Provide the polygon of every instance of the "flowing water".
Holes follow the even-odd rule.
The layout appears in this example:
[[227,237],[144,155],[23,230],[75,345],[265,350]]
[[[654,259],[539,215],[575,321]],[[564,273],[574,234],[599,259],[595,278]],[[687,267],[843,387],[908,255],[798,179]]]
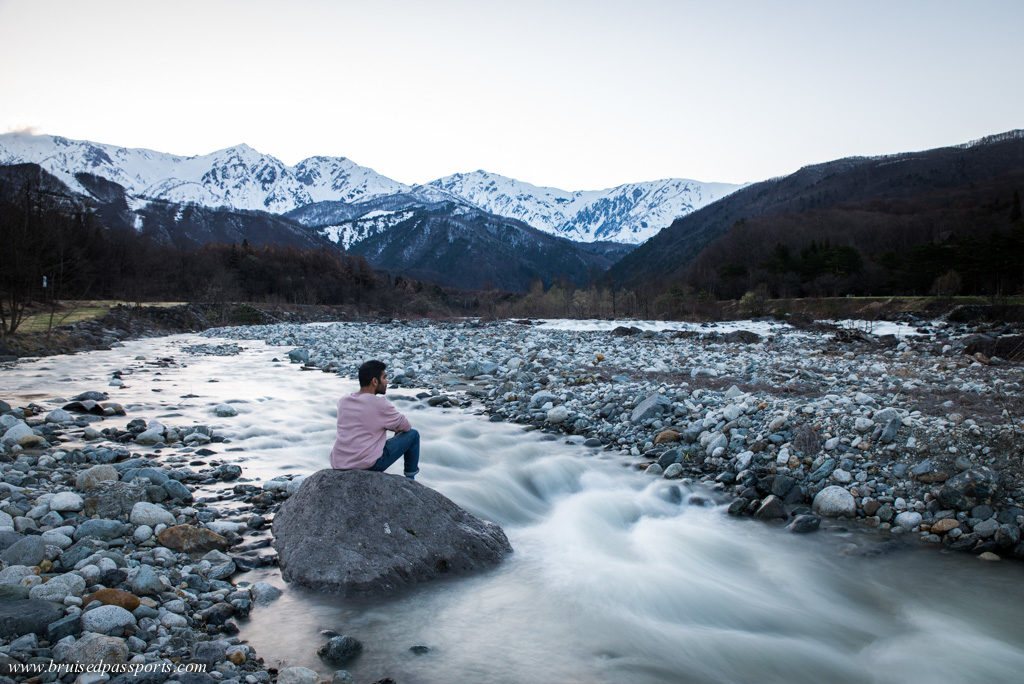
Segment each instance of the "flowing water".
[[[388,395],[422,433],[421,483],[438,490],[473,513],[502,525],[516,551],[499,567],[483,574],[425,585],[392,598],[370,602],[341,599],[286,587],[275,569],[252,571],[237,581],[267,580],[287,590],[273,605],[257,607],[240,632],[268,662],[304,665],[331,674],[315,655],[326,628],[361,639],[365,652],[347,668],[362,682],[390,676],[401,682],[706,682],[710,681],[865,682],[1020,681],[1024,667],[1024,597],[1018,590],[1023,566],[1017,563],[984,563],[972,557],[912,547],[875,556],[858,553],[878,546],[881,536],[838,527],[803,537],[755,521],[730,519],[713,493],[643,476],[620,454],[582,447],[579,439],[555,439],[463,410],[427,408],[404,389]],[[333,438],[336,400],[355,383],[270,359],[286,359],[286,349],[247,342],[238,356],[191,356],[181,351],[184,344],[217,342],[190,335],[131,342],[115,350],[43,359],[0,372],[3,398],[41,402],[105,386],[113,369],[132,370],[123,389],[109,388],[131,417],[157,418],[169,426],[208,423],[231,442],[214,446],[223,458],[243,465],[246,477],[268,478],[287,473],[308,474],[325,466]],[[231,400],[239,416],[214,418],[212,406]],[[162,369],[151,362],[169,355],[178,362]],[[409,651],[415,644],[430,648],[424,655]]]

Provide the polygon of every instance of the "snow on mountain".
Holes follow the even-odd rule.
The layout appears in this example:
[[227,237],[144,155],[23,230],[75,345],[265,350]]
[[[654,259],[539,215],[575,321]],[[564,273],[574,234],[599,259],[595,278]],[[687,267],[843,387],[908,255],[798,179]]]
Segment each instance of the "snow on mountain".
[[583,242],[606,241],[639,244],[680,218],[738,189],[739,185],[671,179],[629,184],[603,190],[574,192],[538,186],[484,171],[448,176],[412,188],[340,157],[313,156],[291,167],[244,144],[203,155],[189,157],[43,135],[10,133],[0,135],[0,165],[29,162],[38,164],[76,191],[89,195],[89,190],[74,176],[86,172],[121,185],[131,197],[238,210],[256,210],[279,214],[296,212],[293,218],[310,227],[337,226],[372,210],[394,211],[412,206],[429,207],[438,203],[454,203],[516,220],[553,235]]
[[359,218],[334,225],[323,226],[316,229],[317,233],[347,250],[355,243],[385,232],[397,224],[408,219],[414,214],[414,210],[403,210],[392,212],[376,210]]
[[587,242],[605,240],[636,244],[644,241],[679,218],[723,197],[743,186],[726,183],[707,183],[684,179],[668,179],[648,182],[627,184],[603,190],[589,191],[568,191],[547,187],[540,187],[500,175],[480,170],[476,172],[446,176],[414,189],[421,194],[431,190],[449,197],[458,198],[491,213],[519,220],[541,230],[574,240]]
[[272,156],[262,154],[244,144],[203,155],[189,157],[68,139],[58,136],[9,133],[0,135],[0,164],[37,163],[76,191],[85,193],[85,189],[75,178],[75,173],[90,173],[123,185],[131,195],[180,203],[192,203],[206,206],[283,213],[314,202],[331,200],[353,202],[409,191],[409,187],[344,158],[319,156],[308,158],[291,167]]

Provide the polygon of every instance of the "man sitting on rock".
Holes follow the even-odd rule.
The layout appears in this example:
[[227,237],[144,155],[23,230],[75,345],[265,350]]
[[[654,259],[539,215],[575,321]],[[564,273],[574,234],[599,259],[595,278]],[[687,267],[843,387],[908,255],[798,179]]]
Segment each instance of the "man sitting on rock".
[[[360,391],[342,396],[338,403],[337,438],[330,455],[331,468],[346,470],[360,469],[382,472],[399,459],[404,457],[404,475],[412,480],[418,472],[419,447],[420,443],[419,434],[402,414],[383,396],[387,389],[386,363],[371,359],[360,366],[358,373]],[[395,436],[386,440],[387,430],[395,431]]]

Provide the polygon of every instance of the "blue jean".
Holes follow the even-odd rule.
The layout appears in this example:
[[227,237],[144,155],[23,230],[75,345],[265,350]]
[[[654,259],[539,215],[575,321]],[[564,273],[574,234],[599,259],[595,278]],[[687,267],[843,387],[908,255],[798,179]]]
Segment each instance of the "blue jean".
[[379,472],[383,472],[400,458],[404,456],[404,475],[410,479],[414,479],[415,475],[419,472],[418,467],[420,440],[418,430],[413,429],[406,432],[398,433],[386,442],[381,457],[367,470]]

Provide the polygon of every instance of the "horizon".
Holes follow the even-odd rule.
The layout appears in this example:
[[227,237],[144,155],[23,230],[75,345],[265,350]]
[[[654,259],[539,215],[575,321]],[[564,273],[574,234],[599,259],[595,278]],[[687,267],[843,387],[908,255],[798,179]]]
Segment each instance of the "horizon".
[[[787,175],[805,166],[853,156],[867,157],[940,147],[1024,127],[1024,95],[1007,76],[1011,65],[1023,63],[1024,3],[996,0],[966,6],[950,0],[936,2],[820,4],[798,0],[775,6],[739,0],[713,6],[645,0],[628,8],[605,2],[522,3],[482,7],[460,0],[427,5],[394,1],[363,5],[307,0],[284,8],[272,2],[155,3],[0,0],[0,58],[9,68],[0,73],[0,131],[35,130],[74,139],[195,157],[241,141],[290,165],[314,155],[348,158],[410,186],[479,168],[542,187],[603,189],[654,179],[680,178],[739,184]],[[79,67],[85,57],[104,68]]]

